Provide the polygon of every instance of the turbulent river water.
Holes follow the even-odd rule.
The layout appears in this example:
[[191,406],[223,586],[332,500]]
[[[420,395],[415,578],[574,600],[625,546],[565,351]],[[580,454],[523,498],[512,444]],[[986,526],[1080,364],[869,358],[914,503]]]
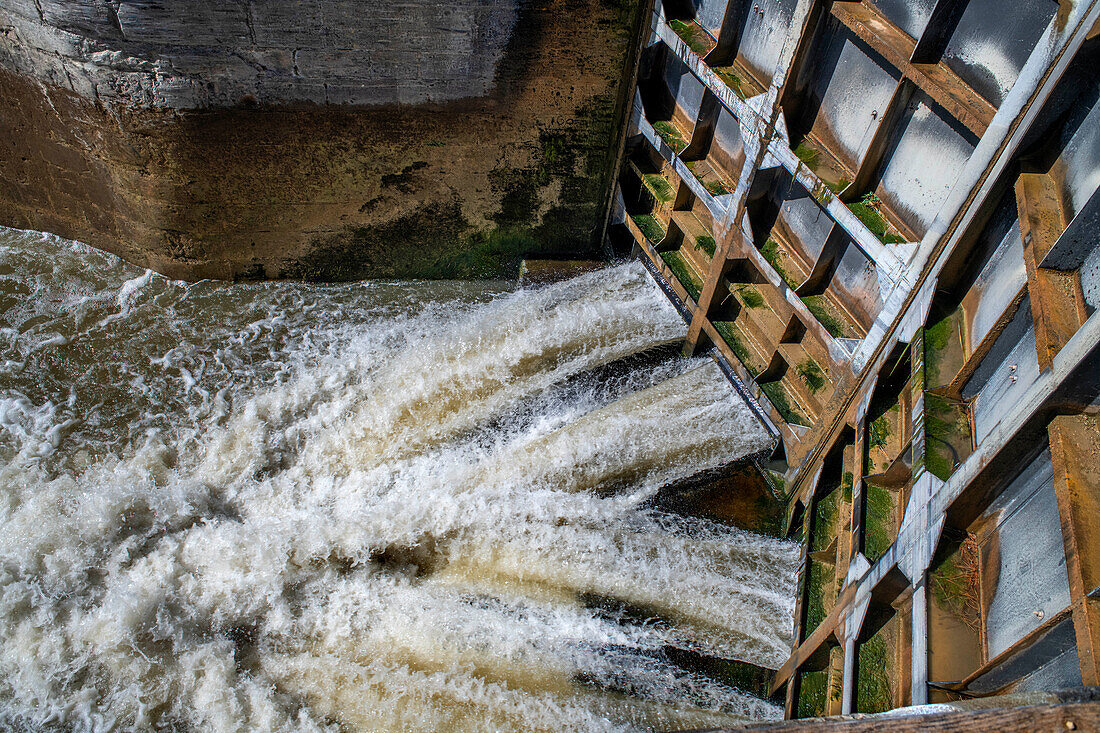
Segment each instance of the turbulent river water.
[[622,730],[697,727],[779,716],[779,709],[706,674],[677,666],[675,650],[775,667],[785,658],[790,635],[796,547],[713,522],[657,511],[647,502],[660,487],[764,448],[768,439],[709,359],[623,359],[682,338],[684,325],[637,262],[533,290],[481,283],[242,284],[173,282],[81,245],[35,233],[0,230],[0,725],[26,729],[331,730]]

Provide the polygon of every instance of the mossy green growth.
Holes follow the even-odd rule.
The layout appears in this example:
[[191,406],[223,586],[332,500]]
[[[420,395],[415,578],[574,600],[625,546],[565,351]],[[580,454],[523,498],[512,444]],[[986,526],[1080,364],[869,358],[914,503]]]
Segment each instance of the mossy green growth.
[[670,27],[677,33],[694,52],[700,56],[705,56],[714,45],[713,40],[706,31],[696,24],[685,22],[681,20],[671,20],[669,23]]
[[843,475],[841,485],[841,495],[845,503],[851,504],[853,498],[854,478],[852,472],[845,472]]
[[806,421],[791,404],[787,395],[779,381],[760,383],[761,389],[775,407],[781,416],[786,422],[801,425],[805,425]]
[[843,681],[841,677],[834,675],[829,688],[829,697],[831,702],[838,702],[841,700],[843,693]]
[[952,339],[956,334],[954,314],[950,314],[928,326],[924,330],[926,384],[932,388],[943,386],[952,379],[954,375],[941,374],[941,368],[946,351],[951,343]]
[[743,82],[739,75],[734,72],[731,67],[712,67],[712,69],[727,86],[739,97],[743,100],[749,97],[751,92]]
[[[957,447],[969,447],[971,431],[968,415],[963,407],[943,398],[937,394],[926,392],[924,402],[924,423],[927,436],[925,464],[929,472],[946,481],[957,469],[956,460]],[[966,456],[957,456],[960,463]]]
[[869,446],[873,448],[881,448],[886,445],[890,434],[890,425],[886,413],[871,421],[869,428]]
[[848,207],[861,223],[884,244],[902,243],[906,240],[896,233],[891,231],[891,226],[878,210],[876,206],[880,205],[879,199],[872,193],[868,193],[859,201],[848,204]]
[[760,246],[759,250],[765,259],[775,271],[792,290],[797,288],[798,284],[789,274],[782,265],[782,257],[779,244],[773,239],[769,237],[764,244]]
[[714,659],[713,664],[713,670],[712,675],[727,685],[742,691],[762,697],[766,697],[771,678],[774,674],[769,670],[736,660]]
[[653,123],[653,128],[662,139],[677,155],[687,147],[688,142],[671,122],[665,121],[658,121]]
[[871,562],[875,562],[883,556],[892,543],[891,537],[893,521],[894,497],[893,492],[865,481],[864,486],[864,527],[863,552]]
[[804,619],[804,630],[807,636],[825,620],[828,611],[825,606],[825,590],[835,576],[834,566],[811,559],[807,575],[807,589],[805,599],[806,603]]
[[767,474],[780,496],[786,497],[787,493],[786,488],[786,480],[782,474],[776,471],[767,470]]
[[839,492],[832,491],[827,494],[815,500],[812,524],[811,542],[809,548],[811,552],[820,552],[828,547],[836,533],[839,510]]
[[713,196],[717,196],[726,195],[730,193],[728,188],[721,180],[716,179],[708,181],[704,181],[704,188]]
[[642,176],[643,183],[658,201],[666,203],[672,201],[674,197],[674,192],[670,183],[661,173],[649,173]]
[[498,230],[486,233],[479,232],[469,239],[470,246],[437,266],[437,270],[428,274],[431,278],[440,279],[447,277],[458,279],[466,279],[489,276],[506,268],[506,263],[518,263],[524,252],[532,251],[537,245],[528,232],[510,232]]
[[885,627],[860,645],[856,697],[856,713],[879,713],[888,711],[894,707],[891,683],[887,671],[894,666],[884,637]]
[[713,237],[706,235],[696,236],[694,245],[696,250],[702,249],[708,256],[713,257],[716,251],[716,243]]
[[756,365],[752,354],[738,336],[733,323],[726,321],[713,321],[715,328],[723,339],[728,344],[735,355],[745,366],[754,377],[761,373],[761,368]]
[[842,338],[846,337],[848,330],[847,324],[833,314],[826,304],[824,295],[814,295],[800,298],[813,315],[833,338]]
[[696,277],[688,264],[681,254],[677,251],[671,251],[669,252],[662,252],[661,256],[669,267],[679,280],[693,300],[698,301],[701,292],[702,284]]
[[633,220],[646,238],[655,243],[660,242],[665,236],[665,230],[661,223],[652,215],[648,214],[632,216]]
[[798,364],[796,368],[800,377],[810,390],[811,392],[815,394],[825,387],[827,379],[824,373],[817,363],[809,358],[807,358]]
[[[821,177],[821,152],[806,140],[804,138],[793,151],[798,159],[813,173]],[[846,188],[850,182],[844,178],[834,182],[821,178],[821,183],[831,194],[838,194]],[[817,195],[818,201],[825,198],[824,191]]]
[[799,679],[799,694],[797,708],[797,718],[801,719],[819,717],[824,717],[826,713],[828,674],[827,669],[814,672],[801,672]]
[[319,247],[287,267],[286,276],[311,281],[353,281],[373,277],[397,277],[409,279],[477,279],[516,276],[523,256],[539,247],[530,230],[519,227],[499,227],[488,230],[474,229],[464,218],[459,204],[431,203],[387,224],[352,230],[330,244]]
[[816,173],[820,163],[820,152],[805,140],[802,140],[794,150],[796,157],[812,171]]
[[726,185],[717,177],[708,178],[706,173],[702,174],[696,171],[701,161],[690,161],[685,164],[687,168],[712,196],[719,196],[731,193]]
[[[489,172],[489,192],[483,192],[486,204],[499,200],[499,210],[491,211],[477,203],[478,215],[473,222],[466,211],[473,200],[457,190],[452,196],[431,194],[430,182],[436,179],[428,161],[420,158],[417,145],[401,145],[401,156],[381,178],[382,193],[361,205],[361,212],[383,204],[391,192],[423,201],[417,208],[374,223],[348,226],[316,235],[305,254],[283,264],[279,276],[314,281],[355,281],[369,278],[434,279],[508,278],[517,275],[522,257],[588,253],[595,257],[601,248],[603,216],[617,157],[609,142],[615,138],[622,112],[618,93],[612,89],[592,97],[556,123],[549,121],[538,129],[538,143],[524,168],[502,165]],[[449,142],[429,136],[419,144],[426,151],[445,147]]]
[[765,302],[763,295],[757,291],[754,287],[746,285],[740,288],[737,291],[745,305],[749,308],[754,309],[764,306]]

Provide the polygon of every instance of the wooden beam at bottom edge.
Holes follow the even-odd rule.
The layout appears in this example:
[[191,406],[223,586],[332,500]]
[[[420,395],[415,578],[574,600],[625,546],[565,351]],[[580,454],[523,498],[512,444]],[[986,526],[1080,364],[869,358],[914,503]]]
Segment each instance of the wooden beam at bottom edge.
[[732,731],[769,731],[799,733],[805,731],[821,731],[829,733],[907,733],[919,731],[945,732],[954,731],[973,733],[988,731],[1073,731],[1077,733],[1100,732],[1100,688],[1085,688],[1073,696],[1082,701],[989,709],[942,712],[933,712],[940,706],[930,706],[928,714],[920,714],[914,709],[895,711],[889,714],[796,720],[751,725],[727,730]]

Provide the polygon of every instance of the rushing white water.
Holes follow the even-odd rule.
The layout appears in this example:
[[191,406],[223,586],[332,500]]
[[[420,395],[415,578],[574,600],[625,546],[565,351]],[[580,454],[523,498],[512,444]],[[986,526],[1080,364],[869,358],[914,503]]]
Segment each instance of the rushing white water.
[[778,709],[705,674],[676,666],[670,648],[775,667],[784,659],[791,623],[795,547],[711,522],[642,508],[659,487],[764,448],[767,437],[709,360],[668,359],[629,369],[604,366],[683,336],[683,324],[637,264],[623,265],[536,290],[453,283],[381,283],[346,285],[179,283],[139,271],[105,254],[44,235],[0,230],[0,725],[42,729],[171,728],[205,730],[621,730],[707,726],[779,715]]

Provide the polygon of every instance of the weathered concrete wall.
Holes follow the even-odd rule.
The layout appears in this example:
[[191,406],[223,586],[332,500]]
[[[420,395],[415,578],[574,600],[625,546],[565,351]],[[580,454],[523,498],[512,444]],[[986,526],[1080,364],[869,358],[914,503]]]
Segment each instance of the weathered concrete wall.
[[101,101],[176,109],[235,105],[245,101],[371,104],[441,101],[487,95],[492,90],[496,68],[503,56],[521,10],[519,0],[404,0],[400,3],[341,0],[205,2],[69,0],[10,0],[0,7],[0,20],[8,40],[0,52],[4,67]]
[[105,2],[98,0],[0,0],[0,125],[8,137],[0,147],[0,224],[54,231],[113,251],[133,261],[178,277],[243,277],[492,276],[506,270],[521,252],[590,252],[598,246],[637,11],[634,3],[600,0],[539,3],[522,0],[412,0],[398,4],[373,1]]

